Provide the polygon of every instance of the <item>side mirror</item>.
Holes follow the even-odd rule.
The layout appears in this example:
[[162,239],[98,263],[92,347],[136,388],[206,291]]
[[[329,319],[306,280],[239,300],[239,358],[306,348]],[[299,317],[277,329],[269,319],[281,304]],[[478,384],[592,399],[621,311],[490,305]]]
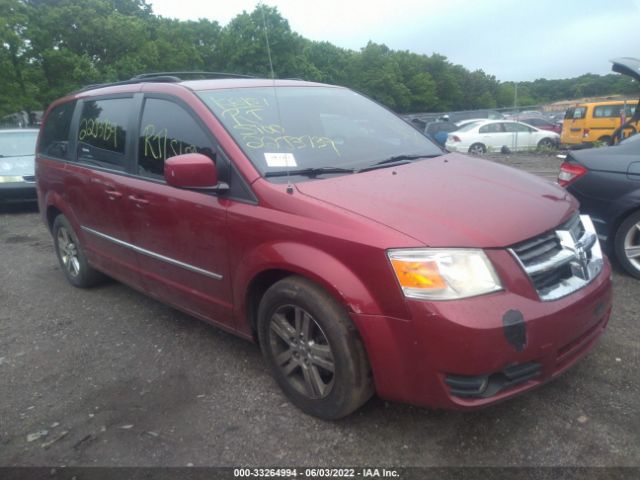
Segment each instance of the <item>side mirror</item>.
[[164,172],[164,176],[167,184],[177,188],[197,190],[214,191],[222,192],[230,188],[225,182],[219,182],[215,163],[208,157],[202,154],[196,153],[190,153],[171,157],[165,161]]

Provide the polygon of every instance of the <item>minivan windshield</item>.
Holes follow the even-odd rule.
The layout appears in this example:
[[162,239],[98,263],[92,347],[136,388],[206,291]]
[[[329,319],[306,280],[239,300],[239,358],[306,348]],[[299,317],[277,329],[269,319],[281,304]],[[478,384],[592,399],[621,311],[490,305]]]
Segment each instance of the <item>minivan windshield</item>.
[[267,87],[221,89],[196,92],[223,124],[263,176],[279,178],[276,172],[299,171],[302,176],[313,172],[343,174],[383,164],[394,164],[388,160],[402,157],[403,162],[442,155],[443,151],[409,124],[376,103],[350,90],[337,87],[277,86]]

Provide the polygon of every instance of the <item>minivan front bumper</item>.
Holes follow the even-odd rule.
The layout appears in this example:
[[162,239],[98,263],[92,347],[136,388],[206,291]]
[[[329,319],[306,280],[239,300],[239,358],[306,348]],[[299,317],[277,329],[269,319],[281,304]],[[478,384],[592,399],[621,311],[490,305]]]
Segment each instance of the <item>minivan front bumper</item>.
[[473,409],[489,405],[521,393],[537,386],[565,371],[589,351],[603,332],[610,317],[612,300],[611,267],[606,258],[602,271],[585,287],[564,298],[547,302],[507,290],[493,294],[456,301],[434,302],[407,300],[410,313],[409,319],[352,313],[352,318],[363,338],[372,368],[378,395],[385,399],[431,407],[453,409]]

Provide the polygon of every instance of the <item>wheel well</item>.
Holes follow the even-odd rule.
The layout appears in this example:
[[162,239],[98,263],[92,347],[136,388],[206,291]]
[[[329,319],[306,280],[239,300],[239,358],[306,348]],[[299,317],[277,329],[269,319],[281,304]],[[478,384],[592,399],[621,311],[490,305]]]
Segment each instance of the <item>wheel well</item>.
[[246,296],[246,314],[255,340],[258,341],[257,332],[257,314],[259,305],[262,297],[267,290],[274,284],[284,278],[291,275],[295,275],[294,273],[286,270],[273,269],[261,272],[255,277],[251,281],[247,289]]
[[56,217],[62,213],[59,209],[54,206],[49,206],[46,211],[46,213],[47,223],[50,231],[52,231],[53,225],[54,222]]
[[640,208],[636,207],[632,207],[621,214],[617,217],[610,230],[607,240],[606,250],[610,253],[615,253],[615,238],[618,230],[623,222],[630,216],[640,211]]

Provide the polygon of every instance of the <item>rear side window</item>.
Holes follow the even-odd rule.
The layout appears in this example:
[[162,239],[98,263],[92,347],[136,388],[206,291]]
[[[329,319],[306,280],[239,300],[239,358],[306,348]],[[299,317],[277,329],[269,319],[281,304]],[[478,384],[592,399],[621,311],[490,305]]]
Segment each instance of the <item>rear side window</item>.
[[76,101],[59,105],[53,108],[47,117],[43,130],[38,152],[44,155],[64,159],[69,159],[69,154],[68,147],[69,141],[70,125],[76,103]]
[[479,130],[479,133],[500,133],[504,132],[503,125],[502,123],[493,123],[491,124],[486,125],[482,126]]
[[594,112],[593,114],[594,118],[615,118],[619,117],[621,113],[622,105],[603,105],[594,107]]
[[534,130],[530,127],[527,126],[523,124],[515,123],[505,123],[504,126],[505,127],[505,131],[510,132],[533,132]]
[[189,153],[201,153],[207,155],[214,161],[215,157],[211,142],[200,126],[186,110],[171,101],[160,99],[148,98],[145,102],[140,128],[140,136],[138,142],[138,171],[140,175],[158,178],[164,178],[164,163],[166,159],[179,155]]
[[78,161],[90,163],[97,162],[121,169],[125,169],[125,149],[127,137],[128,122],[133,106],[133,100],[129,98],[112,99],[91,101],[85,101],[82,110],[78,132]]

